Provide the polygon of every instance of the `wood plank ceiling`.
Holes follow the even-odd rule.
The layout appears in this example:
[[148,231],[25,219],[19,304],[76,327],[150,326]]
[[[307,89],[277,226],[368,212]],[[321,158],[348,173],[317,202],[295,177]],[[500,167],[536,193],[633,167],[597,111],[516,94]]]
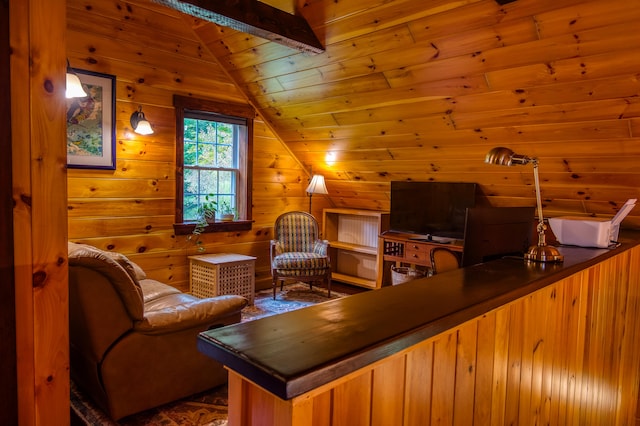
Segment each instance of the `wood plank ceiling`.
[[[293,153],[309,169],[325,175],[332,203],[337,206],[388,210],[390,180],[477,181],[491,205],[535,205],[532,170],[527,167],[507,168],[483,164],[485,153],[494,146],[507,146],[520,153],[539,157],[545,213],[549,216],[571,214],[611,216],[629,198],[640,197],[640,119],[639,83],[640,57],[640,34],[637,30],[640,8],[635,0],[519,0],[502,6],[493,0],[348,0],[298,0],[293,9],[306,19],[327,51],[313,55],[186,15],[184,19],[234,82]],[[640,208],[625,223],[635,227],[640,226]]]

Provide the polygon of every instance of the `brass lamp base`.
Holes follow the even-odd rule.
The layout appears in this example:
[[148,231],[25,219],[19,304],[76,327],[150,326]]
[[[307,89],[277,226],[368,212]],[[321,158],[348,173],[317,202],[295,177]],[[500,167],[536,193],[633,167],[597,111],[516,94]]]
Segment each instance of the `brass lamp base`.
[[546,245],[535,245],[530,247],[527,253],[525,253],[524,258],[526,260],[538,262],[563,262],[564,258],[555,247]]

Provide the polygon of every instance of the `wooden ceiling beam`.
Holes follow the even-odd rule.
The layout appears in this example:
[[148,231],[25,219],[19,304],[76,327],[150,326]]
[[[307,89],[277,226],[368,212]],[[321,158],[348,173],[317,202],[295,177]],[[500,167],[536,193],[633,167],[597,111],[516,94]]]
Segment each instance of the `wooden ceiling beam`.
[[246,33],[270,40],[277,43],[299,50],[312,53],[324,53],[324,48],[305,19],[288,13],[256,0],[153,0],[153,1],[192,16]]

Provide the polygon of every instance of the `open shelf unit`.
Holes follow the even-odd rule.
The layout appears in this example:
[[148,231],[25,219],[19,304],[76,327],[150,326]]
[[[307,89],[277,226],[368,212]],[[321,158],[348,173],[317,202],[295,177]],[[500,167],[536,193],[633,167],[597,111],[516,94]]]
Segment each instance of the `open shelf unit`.
[[323,238],[329,240],[329,253],[332,265],[332,279],[349,284],[370,288],[379,288],[382,284],[382,277],[378,270],[382,253],[378,244],[380,234],[389,229],[389,213],[382,211],[364,210],[340,208],[323,209]]

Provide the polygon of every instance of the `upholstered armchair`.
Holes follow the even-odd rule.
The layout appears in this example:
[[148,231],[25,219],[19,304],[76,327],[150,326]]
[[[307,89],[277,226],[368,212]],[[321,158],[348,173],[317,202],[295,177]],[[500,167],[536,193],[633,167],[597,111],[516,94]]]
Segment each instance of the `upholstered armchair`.
[[240,322],[242,309],[248,302],[243,296],[228,295],[200,299],[163,283],[148,278],[142,269],[122,254],[104,251],[88,245],[69,243],[69,308],[71,377],[75,384],[114,420],[224,384],[227,380],[227,372],[221,364],[199,352],[197,348],[197,335],[208,329]]
[[331,289],[331,267],[328,252],[328,241],[319,238],[319,230],[317,221],[311,214],[300,211],[293,211],[282,214],[276,219],[274,227],[274,238],[271,242],[270,246],[271,268],[273,284],[273,298],[276,298],[276,287],[279,280],[281,291],[285,280],[294,280],[309,283],[311,289],[314,282],[324,282],[327,287],[329,297]]

